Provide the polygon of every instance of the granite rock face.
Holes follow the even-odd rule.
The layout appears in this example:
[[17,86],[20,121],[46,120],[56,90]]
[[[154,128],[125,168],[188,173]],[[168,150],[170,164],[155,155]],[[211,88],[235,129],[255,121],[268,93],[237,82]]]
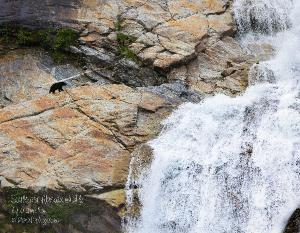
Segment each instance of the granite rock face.
[[244,91],[248,85],[248,75],[250,68],[256,61],[252,55],[248,55],[232,37],[224,37],[220,39],[212,37],[200,44],[197,48],[199,52],[196,60],[195,60],[186,66],[187,77],[186,81],[191,89],[204,94],[210,94],[218,92],[230,95],[235,95]]
[[76,87],[80,86],[93,84],[98,85],[110,84],[112,82],[92,70],[85,70],[77,64],[73,64],[72,62],[56,63],[53,60],[51,54],[44,50],[39,48],[23,48],[21,49],[7,50],[0,57],[0,108],[13,104],[15,104],[34,99],[49,93],[50,86],[54,83],[60,80],[75,77],[75,78],[65,81],[67,84],[66,88]]
[[[150,92],[134,89],[124,85],[115,85],[110,84],[102,86],[90,85],[69,89],[60,93],[44,95],[36,99],[3,108],[0,112],[0,179],[2,189],[9,188],[13,189],[20,188],[37,192],[49,190],[61,193],[69,192],[82,194],[86,196],[91,206],[98,205],[97,210],[88,215],[84,212],[71,215],[73,222],[80,222],[82,230],[78,230],[74,225],[54,225],[55,232],[85,232],[89,230],[94,233],[104,232],[108,229],[112,232],[121,232],[121,218],[124,214],[125,193],[124,189],[127,178],[131,154],[137,146],[153,138],[160,130],[160,122],[167,117],[175,106],[165,99]],[[41,232],[37,230],[33,232]]]
[[60,94],[44,96],[38,99],[3,108],[0,113],[1,142],[1,164],[0,173],[2,186],[17,186],[23,188],[32,188],[36,189],[44,187],[56,190],[65,189],[91,193],[103,192],[106,188],[123,188],[126,181],[131,152],[135,146],[154,137],[159,130],[159,122],[169,114],[171,107],[168,102],[156,95],[146,92],[137,91],[123,85],[106,85],[101,87],[93,86],[86,86],[68,90]]
[[0,108],[10,104],[22,102],[32,98],[33,99],[39,96],[48,92],[48,86],[43,86],[43,84],[47,82],[52,83],[55,79],[51,75],[40,68],[33,56],[28,54],[24,54],[24,51],[18,50],[20,51],[10,53],[4,56],[0,56],[0,87],[1,85],[0,94]]
[[[189,90],[204,95],[209,95],[216,92],[224,92],[228,94],[236,94],[244,90],[247,83],[247,72],[253,63],[253,58],[249,57],[232,37],[235,31],[235,27],[231,10],[232,0],[207,0],[203,1],[193,0],[169,0],[163,1],[151,0],[99,1],[95,0],[61,1],[51,0],[46,3],[30,0],[0,0],[4,8],[0,9],[0,23],[13,20],[27,26],[35,28],[45,27],[71,27],[80,32],[80,46],[71,48],[72,52],[79,54],[87,60],[88,68],[93,72],[90,76],[93,81],[101,83],[122,83],[134,87],[157,86],[179,80],[183,80]],[[120,53],[120,44],[125,51]]]
[[71,1],[63,1],[51,0],[46,2],[30,0],[1,0],[2,9],[0,11],[0,22],[15,20],[31,24],[33,19],[35,24],[37,24],[36,19],[66,25],[73,25],[82,30],[82,41],[91,44],[97,44],[98,46],[107,42],[107,38],[114,39],[118,30],[135,37],[136,41],[131,47],[143,61],[147,61],[157,68],[166,69],[173,65],[188,61],[195,56],[195,47],[200,40],[213,32],[220,34],[224,34],[232,31],[233,24],[231,14],[229,10],[230,4],[230,0],[207,0],[203,1],[191,0],[160,1],[154,0],[149,1],[144,0],[134,1],[129,0],[121,1],[117,0],[113,1],[81,0]]
[[[17,49],[8,52],[1,56],[0,57],[0,108],[9,105],[19,103],[37,98],[48,93],[51,85],[58,80],[67,78],[71,76],[77,75],[83,72],[83,70],[71,64],[58,65],[53,62],[51,57],[44,50],[38,49]],[[93,82],[88,76],[82,75],[75,79],[68,81],[68,87],[77,86]]]

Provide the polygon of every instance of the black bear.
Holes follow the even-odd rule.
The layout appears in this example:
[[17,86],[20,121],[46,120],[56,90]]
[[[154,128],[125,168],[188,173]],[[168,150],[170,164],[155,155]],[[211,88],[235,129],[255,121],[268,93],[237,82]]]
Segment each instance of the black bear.
[[55,93],[56,90],[60,91],[59,92],[63,91],[63,88],[61,87],[68,85],[64,82],[56,82],[58,83],[54,83],[50,88],[49,93]]

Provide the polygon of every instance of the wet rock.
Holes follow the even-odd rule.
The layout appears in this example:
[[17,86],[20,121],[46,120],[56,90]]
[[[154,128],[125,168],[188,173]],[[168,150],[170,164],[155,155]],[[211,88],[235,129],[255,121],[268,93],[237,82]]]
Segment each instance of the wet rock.
[[141,204],[139,196],[139,190],[141,187],[143,177],[146,175],[153,158],[153,153],[152,148],[146,144],[142,144],[135,148],[135,149],[132,153],[131,165],[130,168],[131,168],[126,186],[127,195],[126,208],[126,212],[124,216],[126,221],[139,216],[141,208]]
[[248,79],[249,85],[254,85],[260,83],[274,83],[275,81],[275,77],[274,72],[262,63],[263,64],[256,64],[253,66],[251,68],[249,72],[249,81]]
[[189,101],[190,102],[199,102],[205,97],[199,93],[189,89],[187,85],[184,82],[180,81],[175,81],[175,82],[159,85],[161,86],[151,86],[143,88],[141,88],[141,90],[145,90],[159,95],[171,102],[179,104],[180,103]]
[[[273,4],[267,4],[264,2],[258,2],[251,0],[244,0],[236,4],[235,10],[235,14],[244,16],[242,17],[236,17],[239,19],[237,23],[241,32],[244,33],[250,31],[267,34],[276,32],[281,31],[289,27],[290,22],[289,21],[289,8],[292,7],[292,2],[291,4],[278,2],[274,2]],[[275,9],[281,9],[280,13]],[[267,16],[261,17],[262,14]],[[243,9],[249,9],[246,11]]]
[[249,42],[244,45],[249,53],[254,55],[258,61],[267,61],[274,57],[276,52],[274,47],[269,43],[268,42],[264,42],[264,43],[261,41],[258,42],[254,40]]
[[[138,181],[138,180],[142,175],[142,174],[148,170],[153,158],[153,152],[151,147],[147,144],[142,144],[136,148],[132,153],[131,168],[132,168],[130,180],[134,181]],[[138,185],[140,184],[133,185],[132,183],[129,188],[133,188],[134,189],[140,186]]]
[[300,209],[296,209],[290,218],[287,224],[287,225],[284,230],[283,233],[298,233],[300,229]]
[[242,92],[248,86],[248,73],[250,68],[255,62],[254,56],[248,55],[234,39],[230,37],[225,37],[221,39],[215,37],[212,37],[198,45],[198,51],[197,59],[186,66],[186,82],[191,90],[197,91],[201,94],[207,95],[219,92],[232,95]]

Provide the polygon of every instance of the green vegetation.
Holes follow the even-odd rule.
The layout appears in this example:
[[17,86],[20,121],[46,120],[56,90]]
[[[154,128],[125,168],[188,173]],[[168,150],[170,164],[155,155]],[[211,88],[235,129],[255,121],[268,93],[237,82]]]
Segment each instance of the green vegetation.
[[42,29],[32,30],[27,28],[14,25],[7,24],[0,26],[0,43],[20,47],[29,47],[36,46],[41,47],[49,51],[53,58],[55,62],[60,63],[68,59],[79,61],[81,63],[80,57],[69,52],[71,46],[75,46],[78,44],[78,40],[79,36],[77,32],[72,29],[66,28],[62,28],[57,30],[53,29]]
[[121,56],[132,60],[136,62],[138,62],[138,58],[136,54],[129,48],[130,44],[134,43],[136,40],[136,38],[132,36],[128,35],[125,34],[121,32],[117,32],[117,33],[118,51]]
[[39,41],[38,34],[36,33],[31,32],[22,28],[18,31],[16,41],[16,43],[21,46],[33,46],[38,45]]
[[117,18],[116,22],[114,23],[115,29],[118,33],[119,32],[122,30],[122,25],[121,27],[122,21],[120,15],[118,15]]
[[[90,202],[83,196],[72,191],[66,192],[45,191],[35,192],[29,190],[18,188],[4,188],[0,190],[0,195],[2,202],[0,210],[0,233],[14,232],[15,233],[33,232],[54,233],[55,226],[58,221],[61,224],[70,224],[76,228],[80,229],[83,226],[75,220],[74,215],[79,213],[90,216],[98,212],[98,207]],[[25,219],[29,220],[32,219],[32,222],[28,221],[29,222],[15,223],[16,219]],[[53,223],[49,223],[48,220],[53,220]]]
[[27,205],[20,200],[24,199],[27,195],[28,196],[32,195],[32,192],[28,190],[19,188],[5,188],[3,191],[3,195],[5,198],[5,203],[4,201],[1,207],[1,211],[5,212],[6,213],[8,217],[2,224],[6,224],[8,220],[16,216],[25,218],[30,217],[30,214],[29,214],[24,211],[23,211],[26,207]]
[[69,48],[72,46],[77,45],[78,33],[71,29],[65,28],[58,30],[56,35],[54,39],[54,50],[65,50]]
[[117,32],[117,40],[119,45],[130,45],[130,44],[135,42],[136,40],[136,38],[132,36],[125,34],[121,32]]
[[18,203],[18,200],[24,196],[30,195],[32,193],[28,190],[19,188],[14,188],[12,189],[8,188],[4,190],[4,195],[7,199],[7,201],[5,205],[3,207],[9,211],[13,210],[14,208],[18,208],[20,205],[20,203]]
[[0,43],[11,43],[11,39],[16,35],[16,29],[17,31],[16,27],[10,26],[12,25],[5,24],[0,27]]
[[121,56],[132,60],[136,62],[138,62],[138,58],[136,54],[127,46],[119,46],[119,51],[118,51]]
[[120,17],[118,17],[117,20],[116,24],[115,22],[116,37],[118,44],[118,52],[120,56],[130,59],[136,62],[138,62],[139,61],[137,55],[131,50],[129,46],[136,41],[136,38],[133,36],[128,35],[123,33],[122,30],[122,23]]
[[58,232],[53,229],[43,229],[43,233],[56,233]]
[[[53,219],[61,220],[67,222],[73,213],[77,211],[84,212],[89,211],[88,205],[83,202],[64,202],[64,197],[69,197],[68,194],[61,194],[59,195],[52,193],[35,193],[29,190],[18,188],[5,188],[2,193],[4,200],[1,211],[5,211],[8,216],[12,217],[16,215],[19,217],[28,217],[32,216],[36,214],[40,214],[40,212],[36,212],[30,213],[20,211],[28,208],[35,210],[44,210],[47,217]],[[41,203],[41,197],[45,198],[47,195],[49,198],[61,198],[59,202],[48,202]],[[5,222],[0,221],[0,228],[1,224],[5,224]],[[38,203],[34,202],[38,199],[40,200]],[[69,193],[70,197],[73,193]],[[16,210],[19,210],[17,213]]]
[[37,31],[37,33],[39,40],[38,44],[44,48],[47,49],[52,49],[54,47],[53,42],[54,44],[54,40],[56,33],[57,32],[53,29],[41,29]]
[[56,204],[46,209],[47,215],[49,217],[53,219],[57,219],[63,221],[61,222],[66,223],[70,222],[70,218],[74,212],[86,212],[90,210],[86,204],[74,203],[59,203],[61,204]]

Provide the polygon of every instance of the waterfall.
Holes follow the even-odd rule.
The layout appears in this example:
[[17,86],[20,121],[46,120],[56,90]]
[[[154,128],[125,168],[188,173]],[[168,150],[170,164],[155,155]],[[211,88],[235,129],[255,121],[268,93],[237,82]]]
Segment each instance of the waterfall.
[[[153,152],[153,160],[149,168],[137,182],[141,184],[140,197],[142,207],[139,218],[130,220],[126,230],[131,233],[282,233],[289,217],[300,204],[300,40],[300,2],[288,0],[236,0],[234,4],[234,14],[241,34],[254,33],[259,37],[268,36],[277,50],[275,57],[271,60],[260,64],[258,68],[259,72],[252,72],[251,85],[243,94],[234,98],[220,94],[206,99],[198,104],[187,103],[179,107],[164,123],[164,128],[159,137],[150,142]],[[133,200],[129,193],[129,199]]]
[[236,0],[233,5],[234,13],[236,21],[239,31],[243,33],[248,32],[256,32],[270,34],[279,31],[286,30],[290,26],[290,22],[289,13],[292,6],[292,0]]

